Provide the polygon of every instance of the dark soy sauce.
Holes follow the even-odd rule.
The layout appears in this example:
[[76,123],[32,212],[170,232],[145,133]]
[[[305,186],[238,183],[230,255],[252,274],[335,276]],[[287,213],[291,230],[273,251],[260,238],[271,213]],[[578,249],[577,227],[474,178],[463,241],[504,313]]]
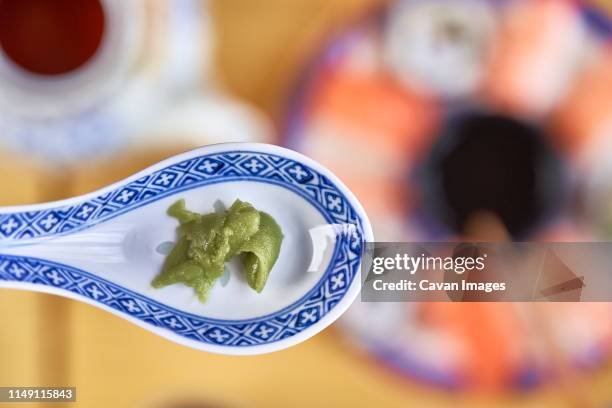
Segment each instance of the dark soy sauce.
[[563,197],[562,168],[558,156],[540,129],[512,118],[493,114],[473,112],[450,118],[443,127],[426,160],[422,175],[423,208],[429,215],[457,233],[462,233],[467,221],[478,211],[487,210],[498,216],[514,239],[523,239],[543,221],[551,216],[560,206]]
[[0,47],[2,52],[15,64],[25,70],[37,75],[59,75],[69,73],[81,67],[95,55],[101,44],[105,28],[105,13],[99,0],[0,0]]

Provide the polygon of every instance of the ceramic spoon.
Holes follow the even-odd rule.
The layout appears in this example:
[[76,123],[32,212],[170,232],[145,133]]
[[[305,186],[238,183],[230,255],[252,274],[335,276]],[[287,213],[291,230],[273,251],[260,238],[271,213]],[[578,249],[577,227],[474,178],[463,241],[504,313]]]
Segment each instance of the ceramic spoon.
[[[173,341],[207,351],[230,354],[256,354],[284,348],[307,339],[337,319],[356,297],[360,287],[359,272],[363,243],[373,241],[371,226],[361,206],[353,195],[333,174],[307,157],[277,146],[261,144],[228,143],[204,147],[173,157],[113,185],[83,196],[46,204],[0,208],[0,288],[14,288],[57,294],[95,305]],[[177,221],[166,215],[167,207],[182,197],[190,210],[206,213],[230,204],[237,198],[247,201],[276,218],[285,236],[279,258],[262,293],[258,294],[250,289],[235,265],[230,265],[228,274],[213,289],[206,304],[199,302],[191,289],[181,284],[153,290],[150,282],[161,270],[165,257],[176,238]]]

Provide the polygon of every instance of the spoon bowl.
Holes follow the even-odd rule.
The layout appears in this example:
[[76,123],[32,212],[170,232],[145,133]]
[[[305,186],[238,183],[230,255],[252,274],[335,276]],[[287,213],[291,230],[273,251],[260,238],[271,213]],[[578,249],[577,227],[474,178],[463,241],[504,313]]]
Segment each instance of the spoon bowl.
[[[90,194],[62,201],[38,205],[0,208],[0,287],[33,290],[61,295],[98,306],[173,341],[207,351],[228,354],[257,354],[285,348],[309,338],[337,319],[356,297],[360,287],[360,267],[363,244],[373,240],[371,227],[364,211],[354,196],[334,175],[317,163],[295,152],[277,146],[262,144],[227,143],[199,148],[161,162],[125,180]],[[262,293],[258,294],[249,288],[237,262],[229,263],[225,275],[214,287],[207,302],[201,303],[190,288],[180,284],[154,290],[150,283],[161,270],[166,256],[176,239],[177,221],[165,214],[168,207],[182,197],[189,208],[202,214],[228,207],[238,197],[273,216],[285,235],[279,258]]]

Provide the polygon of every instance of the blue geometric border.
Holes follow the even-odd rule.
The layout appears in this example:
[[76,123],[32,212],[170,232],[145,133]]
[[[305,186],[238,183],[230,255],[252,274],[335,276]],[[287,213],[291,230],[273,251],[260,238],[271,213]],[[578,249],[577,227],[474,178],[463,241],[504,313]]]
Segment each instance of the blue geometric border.
[[248,180],[276,184],[302,194],[306,198],[322,212],[329,222],[354,224],[360,227],[361,221],[355,211],[341,192],[324,176],[299,162],[269,153],[241,152],[219,153],[193,158],[154,172],[117,189],[82,203],[38,211],[7,214],[0,215],[0,245],[16,241],[62,235],[87,228],[164,197],[182,191],[205,185],[234,180]]
[[269,153],[238,151],[211,154],[190,159],[152,173],[106,194],[83,203],[28,213],[24,212],[4,215],[0,219],[0,245],[21,240],[62,235],[87,228],[153,201],[178,192],[223,181],[246,180],[275,184],[296,192],[317,208],[329,223],[352,224],[355,228],[351,233],[338,236],[333,258],[327,270],[311,291],[292,305],[274,314],[247,320],[229,321],[207,318],[177,310],[82,270],[45,260],[0,254],[0,280],[27,282],[57,287],[91,299],[154,326],[167,329],[181,336],[204,343],[227,346],[242,347],[267,344],[295,335],[320,320],[343,298],[358,273],[364,237],[362,220],[345,196],[328,178],[302,163]]

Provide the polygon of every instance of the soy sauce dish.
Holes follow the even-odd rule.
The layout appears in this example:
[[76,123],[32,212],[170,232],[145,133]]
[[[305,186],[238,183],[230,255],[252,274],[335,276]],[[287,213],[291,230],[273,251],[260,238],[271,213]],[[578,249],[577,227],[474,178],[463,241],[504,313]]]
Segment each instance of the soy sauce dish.
[[[359,294],[361,255],[365,243],[373,241],[372,229],[366,214],[354,195],[327,169],[303,155],[278,146],[262,144],[228,143],[203,147],[165,160],[127,179],[85,196],[40,205],[0,208],[0,287],[39,291],[68,297],[97,306],[172,341],[206,351],[224,354],[259,354],[282,349],[306,340],[336,320]],[[253,283],[244,269],[249,263],[234,257],[225,264],[225,272],[217,276],[204,301],[196,295],[194,288],[180,283],[153,288],[152,282],[162,272],[168,256],[182,237],[179,223],[166,212],[179,200],[183,200],[186,207],[195,214],[223,214],[237,201],[249,203],[260,214],[269,215],[282,231],[282,244],[264,286]],[[257,244],[254,248],[266,248],[266,244]]]

